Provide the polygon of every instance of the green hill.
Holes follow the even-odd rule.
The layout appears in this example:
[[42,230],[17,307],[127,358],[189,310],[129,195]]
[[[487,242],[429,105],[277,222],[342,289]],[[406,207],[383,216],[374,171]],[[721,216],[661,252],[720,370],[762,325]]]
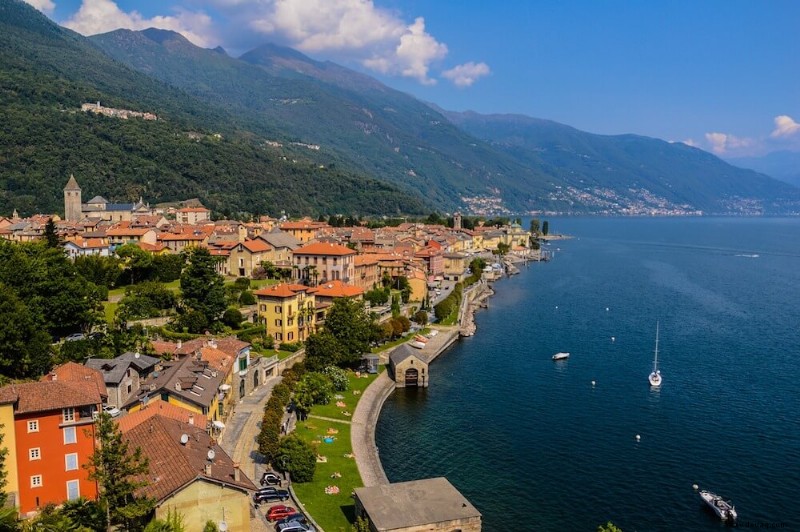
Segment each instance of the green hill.
[[373,79],[329,62],[317,62],[293,50],[267,44],[236,59],[217,52],[196,47],[174,32],[151,29],[138,32],[119,30],[90,38],[114,58],[208,102],[223,106],[260,134],[290,139],[320,146],[320,152],[331,156],[350,169],[357,170],[425,195],[444,209],[464,208],[462,197],[502,197],[510,210],[528,211],[544,201],[551,186],[538,173],[453,126],[438,112],[412,97],[383,85]]
[[[211,208],[220,213],[278,214],[283,209],[291,214],[350,213],[369,214],[430,212],[434,206],[419,194],[411,194],[391,184],[340,168],[331,159],[322,163],[302,149],[289,147],[278,153],[269,149],[251,126],[221,106],[210,104],[116,62],[90,41],[56,25],[29,5],[17,0],[0,0],[0,199],[0,213],[8,214],[15,208],[23,215],[39,212],[60,212],[63,208],[62,189],[70,173],[74,173],[88,195],[101,194],[112,200],[130,200],[142,196],[152,203],[198,196]],[[99,101],[105,106],[156,113],[160,120],[120,119],[80,112],[81,103]]]
[[460,113],[443,111],[449,120],[467,132],[490,143],[495,147],[511,155],[522,164],[539,167],[563,183],[562,195],[580,199],[581,206],[574,209],[579,212],[587,206],[594,205],[598,210],[607,209],[612,212],[625,208],[657,209],[667,206],[674,209],[700,210],[708,214],[767,214],[800,212],[800,190],[762,174],[732,166],[708,152],[680,143],[670,143],[657,139],[634,135],[605,136],[588,133],[555,122],[518,115],[482,115],[471,112]]

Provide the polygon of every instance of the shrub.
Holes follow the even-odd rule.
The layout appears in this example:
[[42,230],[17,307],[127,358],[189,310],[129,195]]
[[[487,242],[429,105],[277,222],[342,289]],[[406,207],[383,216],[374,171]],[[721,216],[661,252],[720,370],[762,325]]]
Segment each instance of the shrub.
[[427,325],[428,321],[428,314],[426,311],[420,310],[414,314],[413,319],[415,322],[423,326]]
[[280,344],[280,349],[286,351],[291,352],[293,353],[297,351],[301,348],[303,344],[301,342],[287,343],[285,342]]
[[250,279],[249,279],[245,277],[239,277],[234,281],[234,285],[237,289],[242,290],[246,290],[250,288],[250,283],[251,285]]
[[243,317],[241,313],[238,309],[234,308],[228,308],[223,314],[221,321],[226,325],[232,328],[238,329],[243,321]]
[[346,372],[342,369],[336,366],[328,366],[321,372],[329,378],[335,391],[346,391],[349,387],[349,380]]
[[253,293],[249,290],[243,290],[239,297],[239,303],[242,305],[252,305],[256,304],[256,299]]

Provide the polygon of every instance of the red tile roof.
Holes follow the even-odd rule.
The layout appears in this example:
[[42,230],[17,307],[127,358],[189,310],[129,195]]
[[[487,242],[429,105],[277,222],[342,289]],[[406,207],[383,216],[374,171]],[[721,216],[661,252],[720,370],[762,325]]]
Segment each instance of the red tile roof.
[[358,287],[346,284],[339,280],[321,284],[317,287],[316,296],[323,297],[337,298],[344,297],[355,297],[363,294],[364,292],[363,288]]
[[0,403],[16,403],[15,413],[46,412],[65,408],[95,405],[101,404],[101,399],[96,387],[86,387],[82,390],[77,387],[66,382],[49,381],[45,382],[33,382],[8,385],[0,389]]
[[40,381],[57,381],[75,385],[82,389],[92,384],[96,387],[98,394],[102,397],[108,396],[103,374],[95,369],[73,362],[68,362],[52,369],[49,374],[42,377]]
[[338,244],[317,242],[304,246],[293,251],[293,255],[306,255],[329,256],[340,256],[357,255],[356,251]]
[[298,292],[305,291],[309,293],[313,293],[314,289],[303,285],[282,283],[283,284],[268,286],[260,289],[254,292],[255,296],[268,297],[285,298],[294,297]]
[[162,416],[189,424],[195,424],[200,428],[205,430],[208,422],[204,416],[192,412],[179,406],[163,401],[159,398],[149,399],[145,407],[135,412],[126,414],[118,419],[118,426],[120,431],[124,433],[132,429],[140,424],[156,415]]
[[241,244],[252,253],[271,251],[272,247],[268,243],[260,239],[254,240],[246,240]]
[[[233,461],[217,443],[201,428],[159,415],[155,415],[126,432],[123,437],[127,439],[131,449],[140,448],[149,461],[148,485],[139,489],[138,495],[155,498],[157,505],[196,480],[207,481],[244,492],[257,488],[241,470],[238,482],[235,478],[235,470]],[[209,449],[214,451],[212,460],[208,460]],[[187,437],[185,445],[180,442],[184,433]],[[211,465],[209,472],[205,470],[207,464]]]

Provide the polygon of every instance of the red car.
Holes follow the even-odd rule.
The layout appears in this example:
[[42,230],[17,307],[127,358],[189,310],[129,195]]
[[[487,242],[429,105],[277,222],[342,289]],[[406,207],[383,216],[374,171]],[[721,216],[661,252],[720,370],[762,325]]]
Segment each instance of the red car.
[[273,521],[281,519],[291,514],[296,513],[296,510],[292,507],[281,504],[272,507],[268,510],[266,516],[269,521]]

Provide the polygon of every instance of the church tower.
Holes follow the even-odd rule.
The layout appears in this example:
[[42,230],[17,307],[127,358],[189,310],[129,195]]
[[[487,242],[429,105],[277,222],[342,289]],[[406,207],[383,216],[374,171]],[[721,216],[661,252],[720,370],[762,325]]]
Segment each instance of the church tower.
[[64,189],[64,197],[65,219],[67,221],[81,221],[82,215],[81,190],[72,173],[68,182]]
[[458,212],[457,211],[454,215],[454,229],[458,230],[462,229],[462,215]]

